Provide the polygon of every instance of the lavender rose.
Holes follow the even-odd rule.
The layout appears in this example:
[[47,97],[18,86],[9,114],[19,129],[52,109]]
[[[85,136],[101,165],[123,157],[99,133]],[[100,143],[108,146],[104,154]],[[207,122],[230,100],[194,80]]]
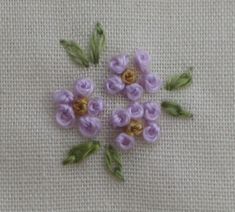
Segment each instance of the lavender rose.
[[86,116],[82,116],[81,118],[80,116],[79,123],[80,121],[79,128],[80,132],[84,137],[91,138],[95,138],[93,137],[97,136],[101,129],[101,124],[100,119],[99,119],[95,117]]
[[56,115],[56,121],[61,127],[65,128],[69,128],[73,126],[74,126],[76,119],[73,109],[69,105],[63,104],[61,104],[61,106],[60,104],[57,112]]
[[134,137],[127,135],[129,134],[124,133],[120,133],[116,138],[115,140],[115,144],[122,150],[127,151],[131,149],[132,149],[135,144],[135,140]]
[[94,87],[93,82],[89,79],[79,79],[81,80],[77,80],[75,83],[74,89],[74,93],[78,96],[86,97],[91,95],[94,89]]
[[116,111],[112,114],[111,122],[114,128],[115,127],[123,127],[127,125],[128,125],[128,124],[130,121],[130,115],[126,109],[120,109]]
[[128,111],[131,117],[131,118],[135,119],[139,119],[143,117],[144,113],[144,109],[142,105],[140,103],[136,102],[132,104],[128,107]]
[[153,123],[151,123],[146,127],[144,128],[143,133],[143,137],[145,141],[149,143],[153,143],[159,139],[160,135],[160,128],[157,124]]
[[129,60],[128,55],[124,54],[123,55],[119,55],[111,59],[108,65],[110,70],[115,73],[118,74],[119,74],[123,73],[125,69],[126,69],[129,62]]
[[97,116],[102,112],[104,108],[104,104],[102,99],[100,98],[94,98],[96,99],[91,99],[88,104],[88,111],[89,115],[96,116]]
[[64,89],[59,90],[55,91],[53,95],[53,99],[56,104],[69,104],[73,101],[74,97],[72,93],[72,92],[69,91]]
[[118,76],[113,76],[109,78],[106,82],[106,88],[109,94],[113,95],[118,93],[124,89],[125,85],[122,81],[120,77]]
[[141,97],[143,93],[143,87],[137,83],[133,83],[133,84],[126,86],[126,94],[129,99],[133,101],[139,100]]
[[149,53],[147,51],[141,50],[140,49],[135,52],[135,63],[136,65],[142,73],[147,73],[149,72],[149,68],[151,60]]
[[148,74],[144,77],[144,87],[147,92],[152,93],[156,92],[160,89],[162,84],[162,80],[158,77],[157,77],[153,74],[150,73]]
[[149,121],[156,121],[159,117],[161,113],[161,111],[160,107],[157,103],[151,102],[148,102],[144,103],[144,111],[145,109],[144,115],[145,119]]

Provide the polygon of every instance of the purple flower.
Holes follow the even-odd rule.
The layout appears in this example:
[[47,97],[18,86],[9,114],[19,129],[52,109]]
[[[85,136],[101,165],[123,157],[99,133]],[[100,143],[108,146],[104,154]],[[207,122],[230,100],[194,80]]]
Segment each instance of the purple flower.
[[115,73],[118,74],[120,74],[124,72],[127,67],[128,63],[129,63],[129,59],[128,55],[124,54],[120,55],[117,55],[119,56],[114,57],[110,60],[108,65],[110,70]]
[[150,56],[147,51],[142,50],[138,49],[135,53],[135,63],[136,65],[142,73],[148,73],[150,71],[149,68],[151,60]]
[[74,97],[72,92],[64,89],[59,90],[55,91],[53,95],[53,99],[56,104],[69,104],[73,101]]
[[119,55],[111,59],[108,64],[109,69],[115,74],[106,81],[106,89],[109,94],[114,95],[120,93],[125,94],[126,97],[132,101],[136,101],[140,99],[142,95],[144,90],[150,93],[158,91],[160,88],[162,83],[161,80],[150,73],[150,63],[151,61],[149,53],[140,49],[135,52],[134,61],[134,67],[128,67],[129,57],[125,54]]
[[81,117],[80,116],[79,123],[79,129],[81,134],[85,137],[90,138],[95,138],[93,137],[97,136],[101,129],[101,123],[99,119],[95,117],[85,116]]
[[104,108],[104,104],[102,99],[100,98],[94,98],[96,99],[91,99],[88,104],[88,111],[89,115],[96,116],[97,116],[102,112]]
[[86,97],[91,95],[94,89],[94,87],[93,82],[89,79],[81,79],[76,81],[74,87],[74,91],[75,95],[83,97]]
[[106,88],[109,94],[113,95],[118,93],[124,89],[125,85],[122,81],[120,77],[115,75],[111,77],[106,81]]
[[130,115],[127,110],[123,109],[120,109],[116,111],[112,114],[112,118],[111,120],[113,127],[123,127],[127,125],[130,121]]
[[136,83],[126,86],[126,94],[129,99],[133,101],[135,101],[141,98],[141,97],[143,93],[143,87],[140,85]]
[[161,111],[160,107],[157,103],[151,102],[146,102],[144,105],[144,111],[145,109],[144,116],[147,121],[155,121],[160,117]]
[[116,145],[122,150],[127,151],[133,148],[134,144],[135,144],[135,140],[134,137],[127,135],[129,134],[124,133],[120,133],[116,138],[115,141]]
[[76,121],[75,115],[73,110],[71,106],[64,104],[60,104],[56,114],[56,121],[61,127],[65,128],[69,128],[73,126],[74,126],[74,125]]
[[160,89],[162,84],[162,80],[161,79],[156,77],[154,74],[150,73],[144,76],[144,87],[147,92],[152,93],[156,92]]
[[153,143],[159,138],[160,134],[160,129],[158,125],[154,122],[160,115],[160,106],[153,102],[147,102],[141,105],[138,101],[129,105],[128,109],[120,109],[113,113],[112,118],[112,124],[114,128],[120,128],[124,131],[116,137],[115,142],[118,147],[123,150],[128,150],[132,148],[135,142],[135,136],[142,136],[147,143]]
[[97,135],[101,128],[101,123],[99,119],[94,117],[99,115],[104,109],[104,105],[102,99],[100,98],[89,99],[88,97],[92,92],[94,88],[92,81],[88,79],[81,79],[75,82],[74,93],[64,89],[59,90],[55,91],[53,95],[53,99],[57,107],[56,121],[61,127],[66,128],[75,127],[79,123],[79,129],[82,135],[86,137],[92,138]]
[[136,102],[132,104],[128,107],[128,111],[131,117],[131,118],[135,119],[139,119],[143,117],[144,113],[144,109],[142,105],[140,103]]
[[158,125],[154,123],[150,123],[147,127],[144,128],[143,133],[143,138],[144,138],[146,142],[150,143],[154,143],[155,141],[159,139],[160,135],[160,127]]

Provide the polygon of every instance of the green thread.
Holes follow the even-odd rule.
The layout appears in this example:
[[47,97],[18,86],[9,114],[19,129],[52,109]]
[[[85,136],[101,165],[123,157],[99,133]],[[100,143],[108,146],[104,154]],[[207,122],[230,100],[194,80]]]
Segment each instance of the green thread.
[[178,104],[174,102],[170,101],[164,101],[161,103],[161,107],[165,110],[164,111],[167,113],[172,116],[176,117],[189,118],[193,117],[193,114],[190,112],[185,110]]
[[189,86],[192,82],[192,69],[194,68],[190,67],[188,71],[184,73],[175,75],[172,77],[166,82],[165,89],[170,91],[180,89],[184,87]]
[[123,177],[122,167],[121,156],[117,151],[112,145],[109,145],[105,147],[105,164],[107,169],[111,175],[122,181],[124,181],[124,175]]
[[101,24],[99,23],[97,23],[94,31],[91,38],[90,43],[90,58],[89,58],[92,63],[97,64],[99,63],[100,56],[106,45],[106,34]]
[[79,144],[73,147],[69,152],[67,157],[63,162],[64,165],[78,163],[82,161],[88,157],[92,154],[98,151],[100,147],[100,143],[97,141],[90,141],[85,143]]
[[75,42],[70,40],[60,40],[60,43],[64,48],[67,53],[74,62],[82,66],[83,67],[89,67],[89,61],[87,56],[83,49]]

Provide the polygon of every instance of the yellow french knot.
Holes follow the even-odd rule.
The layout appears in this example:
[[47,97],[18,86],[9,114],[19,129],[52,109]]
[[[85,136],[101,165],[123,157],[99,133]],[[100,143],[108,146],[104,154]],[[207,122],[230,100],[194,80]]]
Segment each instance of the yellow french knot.
[[125,130],[127,134],[131,135],[132,136],[136,135],[134,136],[136,136],[140,135],[143,131],[143,122],[140,120],[131,120],[131,121],[128,126],[127,126]]
[[76,116],[80,116],[85,115],[88,111],[88,100],[89,102],[88,98],[84,97],[80,99],[75,99],[72,104],[72,107]]
[[135,83],[138,79],[138,73],[135,69],[131,68],[133,69],[127,69],[122,73],[121,78],[124,83],[128,85]]

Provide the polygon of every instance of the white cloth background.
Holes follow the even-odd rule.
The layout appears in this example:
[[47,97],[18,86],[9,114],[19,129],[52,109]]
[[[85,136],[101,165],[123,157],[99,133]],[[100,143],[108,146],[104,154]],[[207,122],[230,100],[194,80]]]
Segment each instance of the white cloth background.
[[[0,0],[0,140],[0,211],[102,211],[139,211],[143,212],[154,211],[235,211],[235,117],[234,102],[235,87],[234,80],[235,37],[234,33],[235,13],[235,0],[148,0],[142,1],[126,0],[118,1],[110,0],[92,1],[72,0],[68,1],[44,0],[37,1],[31,0]],[[164,99],[173,99],[194,113],[194,120],[183,120],[175,119],[163,114],[161,118],[162,133],[160,142],[150,146],[139,143],[134,150],[127,154],[123,154],[123,163],[126,182],[122,183],[117,182],[106,173],[103,163],[103,149],[78,166],[63,167],[61,163],[70,147],[85,140],[79,134],[77,130],[64,130],[57,127],[54,120],[55,108],[49,96],[55,89],[62,88],[70,89],[75,79],[83,77],[91,77],[96,84],[95,96],[104,96],[107,107],[102,118],[104,129],[97,139],[104,144],[112,141],[116,131],[111,130],[107,121],[112,110],[120,106],[128,106],[128,101],[122,97],[108,97],[103,87],[104,80],[109,74],[105,64],[111,56],[121,52],[132,53],[138,47],[148,50],[152,57],[152,69],[165,80],[170,75],[184,70],[189,66],[193,66],[193,85],[187,89],[177,92],[167,92],[163,89],[156,95],[145,95],[143,100],[152,99],[159,102]],[[72,39],[80,42],[82,46],[87,47],[90,35],[97,21],[101,22],[107,31],[108,45],[99,66],[86,69],[78,67],[71,62],[59,43],[60,38]]]

